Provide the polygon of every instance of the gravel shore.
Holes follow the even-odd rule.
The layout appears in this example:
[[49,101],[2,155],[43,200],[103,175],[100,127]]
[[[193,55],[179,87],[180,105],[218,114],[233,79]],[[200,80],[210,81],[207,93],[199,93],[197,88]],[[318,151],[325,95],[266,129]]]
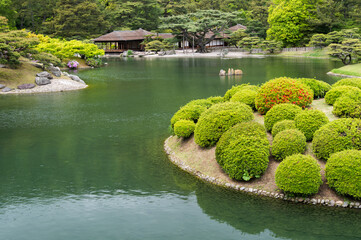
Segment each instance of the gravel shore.
[[83,89],[87,87],[88,87],[88,85],[81,83],[68,79],[51,79],[51,84],[39,86],[37,86],[31,89],[19,90],[21,89],[15,89],[9,92],[1,92],[0,90],[0,94],[24,94],[37,93],[58,92],[69,91]]

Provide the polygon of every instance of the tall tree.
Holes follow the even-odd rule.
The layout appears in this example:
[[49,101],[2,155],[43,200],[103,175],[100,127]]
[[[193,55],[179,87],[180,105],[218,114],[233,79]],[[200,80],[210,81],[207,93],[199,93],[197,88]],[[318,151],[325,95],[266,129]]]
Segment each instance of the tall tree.
[[126,0],[108,0],[106,10],[111,13],[110,17],[110,21],[112,25],[112,28],[119,29],[125,29],[123,28],[131,29],[135,29],[142,28],[148,30],[154,30],[158,28],[159,18],[161,14],[161,10],[157,0],[136,0],[132,1]]
[[101,34],[105,33],[109,28],[109,23],[105,21],[102,14],[97,5],[94,1],[86,0],[59,0],[55,12],[55,16],[53,20],[48,23],[49,26],[54,36],[61,37],[76,39],[82,39],[92,37]]
[[8,23],[11,28],[15,27],[16,13],[16,9],[15,11],[14,5],[12,1],[13,0],[0,0],[0,16],[6,17],[8,19]]
[[206,52],[206,45],[216,38],[215,37],[228,28],[237,21],[238,17],[237,13],[225,13],[220,11],[214,10],[203,10],[195,13],[190,13],[182,15],[168,17],[162,19],[164,24],[160,26],[164,29],[171,29],[176,34],[184,37],[190,42],[194,40],[195,44],[198,48],[198,52]]
[[309,19],[316,18],[316,3],[320,0],[274,0],[269,9],[269,15],[268,20],[270,27],[267,31],[267,38],[273,40],[282,41],[285,46],[293,46],[305,44],[309,39],[311,32],[312,28],[309,22]]
[[43,24],[53,18],[54,14],[54,9],[56,5],[57,0],[13,0],[17,13],[16,26],[21,29],[25,28],[35,32],[42,32],[44,26]]

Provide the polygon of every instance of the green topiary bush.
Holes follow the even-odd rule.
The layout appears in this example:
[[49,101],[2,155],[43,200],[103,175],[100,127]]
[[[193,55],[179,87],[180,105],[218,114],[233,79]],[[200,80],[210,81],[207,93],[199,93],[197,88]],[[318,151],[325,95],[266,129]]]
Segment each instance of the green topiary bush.
[[203,113],[199,119],[194,132],[195,141],[199,146],[203,147],[207,147],[215,145],[223,133],[233,126],[238,123],[253,120],[254,116],[251,108],[245,104],[241,103],[230,102],[227,102],[214,105]]
[[327,160],[331,154],[337,152],[342,151],[348,149],[354,149],[361,150],[361,119],[343,118],[328,123],[315,132],[312,144],[313,151],[316,157],[320,159]]
[[284,120],[293,120],[297,114],[301,112],[302,108],[296,105],[288,103],[282,103],[284,104],[279,104],[272,107],[272,109],[267,112],[264,118],[264,123],[267,130],[271,132],[273,125],[279,121]]
[[311,195],[317,193],[322,183],[321,173],[321,169],[319,165],[315,159],[308,155],[296,154],[297,155],[288,156],[284,161],[280,163],[276,170],[275,177],[276,185],[282,190],[287,193],[290,193],[298,195]]
[[338,152],[331,155],[326,165],[325,171],[326,173],[326,178],[329,186],[334,189],[339,193],[345,195],[349,195],[356,198],[361,198],[361,151],[355,150],[347,150]]
[[220,103],[224,102],[224,98],[220,96],[213,96],[215,97],[210,97],[205,100],[212,102],[210,103],[214,104]]
[[175,113],[171,119],[171,127],[174,128],[174,125],[177,121],[182,120],[191,120],[196,123],[202,112],[203,112],[214,104],[210,99],[197,99],[191,101],[182,107]]
[[305,110],[297,114],[294,120],[297,128],[298,129],[305,135],[307,141],[311,141],[313,138],[314,133],[322,126],[328,123],[330,121],[329,120],[323,111],[311,109],[313,110]]
[[233,96],[235,93],[241,90],[249,90],[256,91],[256,93],[259,89],[259,87],[254,85],[244,84],[240,85],[236,85],[234,86],[225,93],[224,98],[225,101],[229,101]]
[[178,137],[182,137],[187,138],[193,133],[195,129],[195,125],[196,125],[193,121],[189,120],[178,120],[174,125],[174,132]]
[[272,154],[275,158],[275,159],[280,161],[287,157],[288,156],[299,153],[304,153],[306,148],[306,138],[302,132],[296,129],[287,129],[283,131],[282,131],[276,135],[273,141],[272,146]]
[[350,91],[345,93],[335,101],[333,108],[333,114],[339,117],[361,118],[361,91],[359,92]]
[[262,85],[255,100],[256,109],[262,114],[267,113],[274,105],[284,103],[289,103],[294,104],[303,108],[308,105],[312,103],[313,97],[313,91],[309,87],[294,79],[285,77],[281,77],[269,81]]
[[171,119],[171,126],[174,130],[174,125],[177,121],[182,120],[192,120],[193,122],[197,122],[200,116],[207,108],[207,107],[199,105],[186,105],[182,107],[181,107],[173,116]]
[[241,90],[235,93],[230,100],[232,102],[239,102],[244,103],[251,107],[251,108],[255,110],[255,97],[257,96],[257,92],[252,90],[247,90],[247,89],[245,90]]
[[296,129],[295,121],[291,120],[283,120],[278,122],[277,122],[273,125],[272,130],[272,136],[274,137],[280,132],[287,129]]
[[222,168],[232,179],[247,181],[253,178],[258,178],[264,173],[268,166],[269,160],[269,149],[270,147],[264,127],[260,124],[255,122],[247,122],[238,124],[226,131],[222,136],[217,144],[216,151],[216,159]]
[[319,98],[324,98],[324,97],[329,90],[331,89],[331,85],[325,82],[310,78],[298,78],[297,80],[310,87],[314,94],[314,99]]
[[355,87],[349,86],[336,86],[338,87],[333,87],[331,90],[326,93],[325,98],[325,102],[330,105],[333,105],[337,99],[338,98],[342,96],[343,94],[351,92],[349,93],[352,94],[356,94],[359,92],[361,92],[361,90]]
[[334,84],[333,83],[333,87],[344,86],[351,86],[359,88],[361,91],[361,78],[344,78],[346,79],[342,79],[338,81]]

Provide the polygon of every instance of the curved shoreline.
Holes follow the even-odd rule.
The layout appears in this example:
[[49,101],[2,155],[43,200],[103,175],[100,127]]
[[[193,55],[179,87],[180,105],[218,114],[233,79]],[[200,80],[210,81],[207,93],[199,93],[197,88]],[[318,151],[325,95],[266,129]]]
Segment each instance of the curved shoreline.
[[333,76],[338,77],[353,78],[361,78],[360,76],[356,76],[341,74],[331,72],[327,72],[327,74]]
[[169,141],[178,137],[174,136],[170,136],[165,140],[164,145],[164,149],[170,161],[178,167],[183,170],[202,180],[218,186],[223,187],[245,193],[278,199],[299,203],[318,205],[333,207],[354,208],[361,209],[361,202],[357,201],[353,201],[341,200],[343,196],[338,196],[338,199],[334,199],[315,197],[307,198],[309,197],[291,197],[286,194],[272,190],[267,190],[261,189],[265,186],[247,186],[249,182],[241,182],[235,181],[231,179],[227,176],[228,179],[226,179],[206,174],[199,169],[197,169],[186,164],[175,152],[169,145]]
[[28,94],[45,93],[62,92],[67,91],[71,91],[83,89],[88,87],[88,85],[69,79],[62,78],[60,79],[52,79],[50,84],[46,85],[38,86],[33,87],[35,88],[21,90],[19,89],[15,89],[11,91],[7,92],[1,92],[0,90],[0,95],[17,94]]

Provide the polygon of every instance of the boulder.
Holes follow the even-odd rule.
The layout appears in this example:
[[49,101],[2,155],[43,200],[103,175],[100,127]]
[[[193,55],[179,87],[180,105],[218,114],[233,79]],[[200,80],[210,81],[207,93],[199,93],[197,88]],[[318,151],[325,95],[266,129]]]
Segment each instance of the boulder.
[[235,75],[242,75],[243,73],[243,71],[239,69],[236,69],[234,72]]
[[69,74],[66,72],[62,72],[62,75],[69,77]]
[[85,84],[87,84],[77,76],[75,75],[69,75],[70,78],[75,81],[78,82]]
[[44,71],[39,73],[38,74],[37,72],[36,77],[41,77],[51,79],[53,79],[53,76],[48,72]]
[[21,90],[27,89],[31,89],[35,87],[37,85],[30,83],[28,84],[23,84],[16,87]]
[[35,79],[35,83],[38,85],[46,85],[51,83],[50,79],[46,77],[36,77]]
[[6,87],[2,89],[2,92],[8,92],[14,90],[12,88]]
[[62,73],[59,67],[55,67],[51,65],[51,66],[48,67],[48,69],[54,76],[59,77],[60,77]]
[[6,65],[0,64],[0,68],[6,68]]
[[6,87],[5,85],[1,84],[0,85],[0,89],[2,89]]
[[226,71],[222,69],[221,69],[219,73],[219,76],[225,76],[226,75]]
[[31,65],[41,69],[43,68],[43,64],[34,62],[32,62]]

